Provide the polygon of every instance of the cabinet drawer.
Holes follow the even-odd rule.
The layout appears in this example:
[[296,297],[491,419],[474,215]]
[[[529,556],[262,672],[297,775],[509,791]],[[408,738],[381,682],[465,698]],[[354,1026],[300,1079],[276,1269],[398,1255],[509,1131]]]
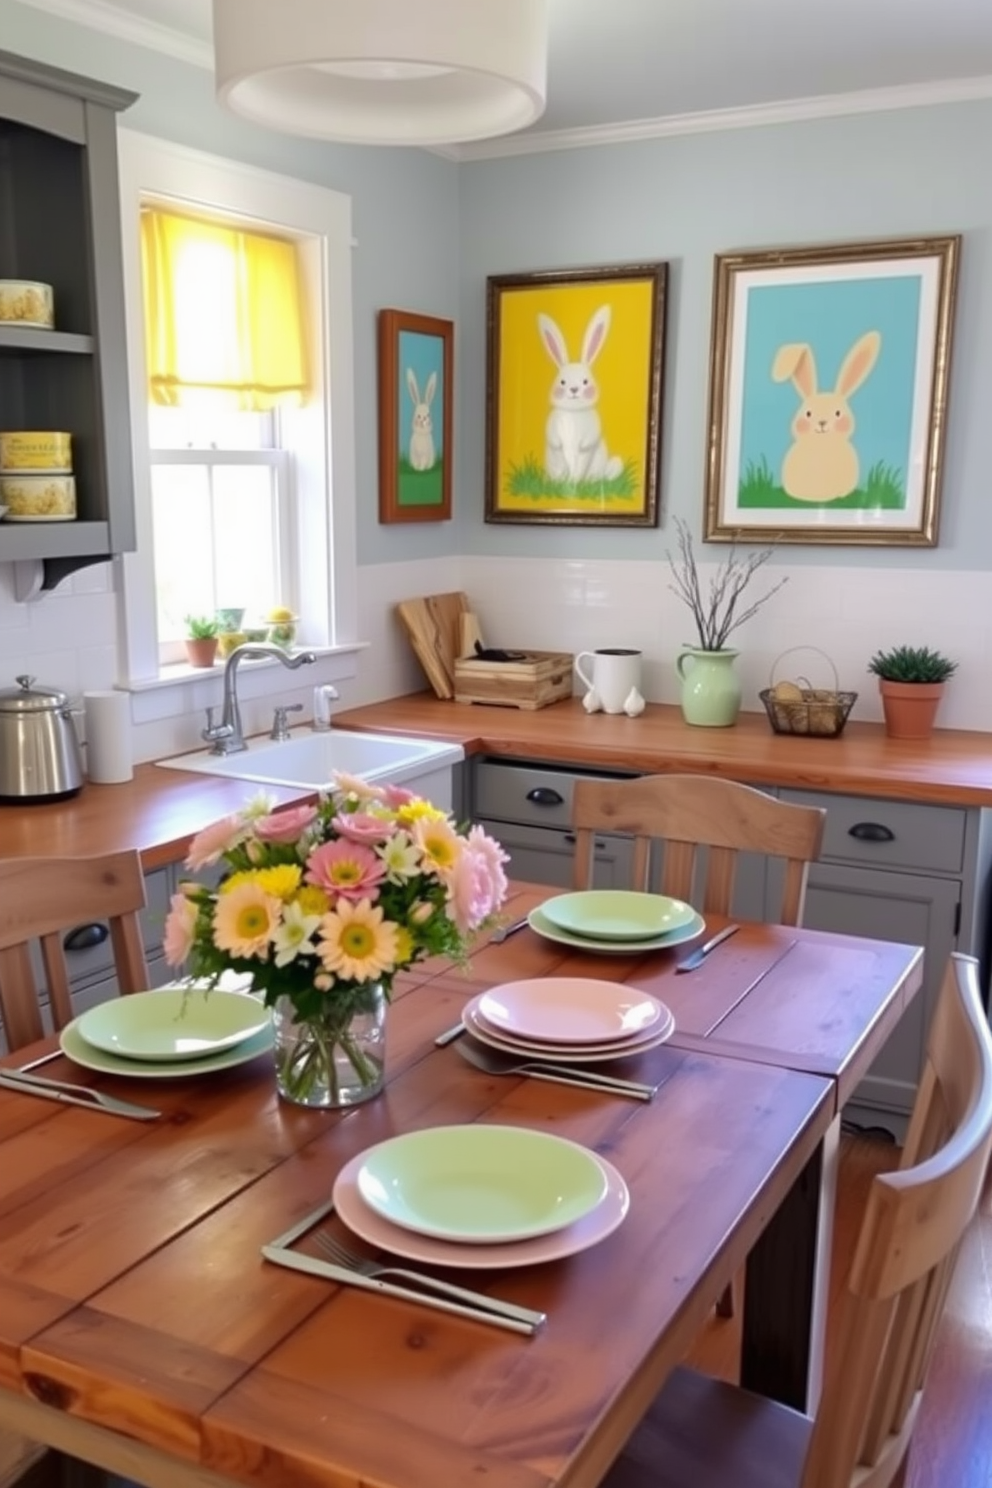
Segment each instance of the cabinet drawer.
[[801,804],[826,807],[827,815],[821,860],[837,859],[873,866],[952,873],[959,873],[963,866],[967,812],[962,809],[872,798],[852,797],[782,789],[780,798]]
[[537,826],[569,827],[571,823],[573,789],[576,780],[588,776],[595,778],[615,778],[609,772],[543,769],[526,765],[505,764],[501,762],[479,761],[474,766],[472,818],[482,817]]

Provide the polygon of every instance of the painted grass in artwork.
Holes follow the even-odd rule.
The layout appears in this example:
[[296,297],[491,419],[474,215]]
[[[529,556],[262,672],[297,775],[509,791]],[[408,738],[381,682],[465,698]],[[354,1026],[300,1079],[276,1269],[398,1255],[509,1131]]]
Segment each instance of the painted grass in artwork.
[[519,464],[511,464],[506,476],[505,489],[507,495],[518,498],[524,498],[536,502],[549,501],[587,502],[600,504],[605,500],[615,499],[627,501],[639,493],[639,474],[637,462],[628,459],[618,475],[612,479],[601,479],[576,481],[551,479],[540,462],[531,456]]
[[749,461],[739,485],[738,502],[740,508],[748,510],[822,508],[845,510],[903,510],[907,501],[901,471],[878,461],[869,471],[862,486],[845,496],[828,502],[810,503],[797,500],[786,494],[763,457],[759,462]]
[[406,458],[400,457],[398,464],[398,503],[400,507],[413,507],[440,506],[443,502],[443,460],[437,460],[433,467],[426,471],[414,470]]

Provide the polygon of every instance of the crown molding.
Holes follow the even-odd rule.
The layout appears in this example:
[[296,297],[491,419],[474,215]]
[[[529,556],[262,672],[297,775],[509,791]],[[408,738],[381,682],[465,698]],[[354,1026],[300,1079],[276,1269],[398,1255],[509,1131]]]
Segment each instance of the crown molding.
[[628,143],[634,141],[751,128],[766,127],[849,115],[900,110],[980,100],[992,97],[992,75],[791,100],[731,109],[706,111],[571,130],[530,132],[456,146],[453,155],[459,162]]
[[[548,131],[538,129],[468,144],[433,147],[430,152],[457,163],[628,143],[645,140],[780,125],[838,117],[975,101],[992,97],[992,76],[980,76],[789,100],[730,109],[712,110],[575,129]],[[24,4],[158,52],[212,72],[214,63],[212,45],[189,34],[128,13],[110,0],[19,0]]]
[[126,12],[107,0],[20,0],[21,4],[51,13],[61,18],[159,52],[209,71],[213,71],[213,52],[211,44],[187,33]]

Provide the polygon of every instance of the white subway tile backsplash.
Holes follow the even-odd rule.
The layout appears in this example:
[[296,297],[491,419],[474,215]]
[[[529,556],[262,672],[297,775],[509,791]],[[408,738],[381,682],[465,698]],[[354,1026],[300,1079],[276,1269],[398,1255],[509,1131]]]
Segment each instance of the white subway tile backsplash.
[[[694,637],[688,610],[670,589],[670,574],[658,561],[556,560],[465,556],[361,567],[358,578],[360,651],[353,678],[330,658],[295,674],[271,668],[245,684],[244,721],[250,732],[268,728],[274,703],[301,702],[308,719],[314,682],[335,680],[343,708],[423,689],[427,683],[394,610],[399,599],[463,589],[479,617],[483,636],[492,645],[576,652],[607,645],[636,647],[644,652],[643,684],[649,701],[677,703],[679,692],[674,659]],[[905,642],[938,647],[961,663],[941,707],[940,726],[992,731],[992,624],[974,624],[987,613],[987,573],[918,569],[798,567],[790,571],[779,564],[759,572],[747,593],[758,595],[788,571],[790,580],[736,635],[746,708],[760,710],[759,692],[775,676],[807,676],[816,685],[832,685],[831,663],[836,667],[840,688],[858,692],[854,718],[881,719],[876,681],[865,669],[874,650]],[[12,685],[15,674],[26,672],[78,699],[83,690],[112,687],[117,677],[116,602],[111,564],[80,570],[51,593],[27,604],[14,600],[12,566],[0,564],[0,686]],[[135,759],[147,760],[199,746],[205,707],[221,701],[220,668],[180,686],[134,693]],[[704,586],[718,563],[700,564]],[[790,646],[811,648],[781,656]]]

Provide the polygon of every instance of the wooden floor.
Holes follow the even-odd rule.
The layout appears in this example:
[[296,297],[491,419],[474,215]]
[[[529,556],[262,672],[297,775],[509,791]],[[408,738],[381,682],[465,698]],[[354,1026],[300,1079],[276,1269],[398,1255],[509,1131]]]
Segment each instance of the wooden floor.
[[[905,1488],[992,1488],[992,1197],[990,1193],[974,1226],[967,1237],[959,1259],[910,1452]],[[866,1191],[875,1172],[894,1166],[898,1150],[889,1143],[845,1134],[842,1143],[831,1294],[836,1296],[852,1251]],[[690,1362],[712,1374],[731,1379],[735,1378],[738,1344],[738,1322],[713,1316],[690,1355]]]

